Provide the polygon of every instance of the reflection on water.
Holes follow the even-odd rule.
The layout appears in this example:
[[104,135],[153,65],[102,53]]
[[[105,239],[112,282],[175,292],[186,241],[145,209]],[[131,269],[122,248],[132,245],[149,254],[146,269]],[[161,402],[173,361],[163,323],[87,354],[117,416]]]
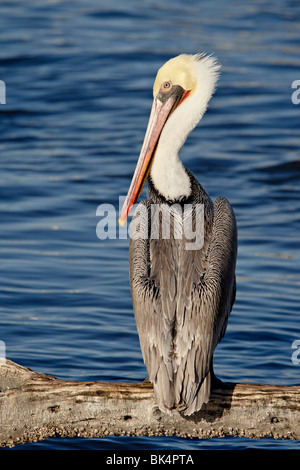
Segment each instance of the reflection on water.
[[[143,138],[152,100],[152,85],[157,70],[168,58],[183,52],[213,52],[223,65],[219,87],[202,122],[189,138],[182,152],[182,159],[213,198],[222,195],[229,199],[236,213],[239,235],[237,298],[226,335],[216,352],[216,371],[223,380],[289,384],[299,384],[300,368],[291,362],[292,342],[300,338],[299,319],[299,218],[300,210],[299,177],[299,107],[291,102],[292,82],[300,77],[299,39],[300,7],[296,2],[263,1],[245,2],[183,2],[179,0],[168,3],[111,0],[102,2],[73,0],[72,5],[65,2],[37,1],[21,5],[15,0],[1,5],[0,77],[6,84],[6,104],[1,106],[0,208],[1,298],[1,338],[5,343],[9,358],[24,365],[62,378],[85,380],[135,381],[144,379],[145,373],[133,316],[128,275],[128,240],[99,240],[96,235],[98,204],[109,203],[118,207],[119,196],[126,194]],[[264,440],[260,442],[229,438],[202,442],[172,438],[111,438],[98,440],[50,440],[21,448],[125,448],[218,448],[275,447],[294,448],[298,443]]]

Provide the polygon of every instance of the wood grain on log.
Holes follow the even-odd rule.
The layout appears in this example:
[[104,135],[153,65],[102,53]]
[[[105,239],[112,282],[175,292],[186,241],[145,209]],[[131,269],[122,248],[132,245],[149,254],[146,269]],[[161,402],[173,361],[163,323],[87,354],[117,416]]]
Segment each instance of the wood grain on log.
[[184,417],[179,414],[169,415],[161,413],[156,406],[151,383],[117,383],[66,381],[31,370],[6,359],[0,366],[0,446],[11,446],[20,443],[42,440],[52,436],[75,437],[101,437],[109,435],[151,436],[174,435],[184,437],[204,438],[223,437],[228,435],[249,437],[258,439],[264,437],[300,439],[300,386],[286,386],[245,383],[239,384],[220,382],[213,388],[210,401],[200,411],[189,417]]

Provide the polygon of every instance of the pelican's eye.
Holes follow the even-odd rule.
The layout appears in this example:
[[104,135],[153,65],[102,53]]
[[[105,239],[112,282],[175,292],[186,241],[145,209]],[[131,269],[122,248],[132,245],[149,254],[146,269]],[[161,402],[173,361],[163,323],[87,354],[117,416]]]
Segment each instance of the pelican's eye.
[[164,82],[162,86],[163,90],[167,91],[171,89],[172,85],[170,81],[165,81],[167,82]]

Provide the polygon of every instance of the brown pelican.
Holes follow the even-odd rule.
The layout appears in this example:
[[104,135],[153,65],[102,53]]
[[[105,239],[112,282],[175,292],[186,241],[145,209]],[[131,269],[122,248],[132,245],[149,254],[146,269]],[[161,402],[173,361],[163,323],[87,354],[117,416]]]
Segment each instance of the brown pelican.
[[[154,99],[145,138],[137,165],[119,220],[120,225],[124,225],[132,206],[136,202],[149,175],[148,198],[138,205],[131,226],[137,219],[140,232],[148,236],[131,236],[129,248],[130,279],[134,311],[143,357],[150,379],[153,384],[156,400],[160,410],[170,413],[176,410],[186,415],[196,412],[209,400],[212,381],[215,377],[213,370],[213,356],[215,348],[224,335],[235,298],[235,272],[237,245],[237,232],[234,214],[229,202],[223,197],[218,197],[214,204],[204,189],[182,164],[179,158],[179,152],[188,135],[202,117],[215,88],[218,77],[219,65],[213,57],[204,54],[190,55],[183,54],[168,61],[158,71],[153,90]],[[198,206],[203,208],[203,242],[198,249],[187,249],[187,236],[177,236],[175,226],[180,218],[182,225],[184,217],[191,218],[195,228],[195,210]],[[169,212],[170,228],[170,237],[163,237],[161,228],[153,237],[152,232],[154,221],[152,207],[162,213],[158,219],[161,225],[165,214]],[[187,216],[184,211],[174,210],[175,202],[177,208],[193,207]]]

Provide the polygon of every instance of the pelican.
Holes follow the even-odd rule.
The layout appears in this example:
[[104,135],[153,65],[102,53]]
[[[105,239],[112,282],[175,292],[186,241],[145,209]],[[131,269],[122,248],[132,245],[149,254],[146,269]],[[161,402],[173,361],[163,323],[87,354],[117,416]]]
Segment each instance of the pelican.
[[[146,232],[146,236],[130,236],[129,247],[129,266],[131,289],[134,312],[143,357],[150,380],[153,384],[156,402],[161,411],[171,414],[175,412],[188,416],[200,410],[203,404],[209,401],[212,385],[216,379],[213,368],[213,355],[216,347],[225,334],[228,320],[235,298],[236,285],[235,272],[237,249],[237,232],[235,216],[231,206],[226,198],[218,197],[213,203],[205,190],[192,174],[180,161],[179,153],[188,135],[195,127],[205,112],[209,101],[215,90],[220,66],[214,57],[203,54],[190,55],[182,54],[166,62],[158,71],[153,88],[154,98],[147,129],[139,158],[119,219],[119,224],[124,225],[133,206],[137,201],[145,183],[148,178],[148,197],[137,205],[131,226],[137,219],[140,232]],[[174,227],[190,218],[195,227],[195,210],[198,206],[203,208],[203,240],[200,247],[189,249],[186,235],[179,236]],[[162,237],[162,229],[152,236],[153,220],[152,207],[161,212],[159,223],[169,214],[170,226],[170,237]],[[186,214],[184,210],[185,206],[193,208]],[[182,210],[174,210],[174,205]]]

